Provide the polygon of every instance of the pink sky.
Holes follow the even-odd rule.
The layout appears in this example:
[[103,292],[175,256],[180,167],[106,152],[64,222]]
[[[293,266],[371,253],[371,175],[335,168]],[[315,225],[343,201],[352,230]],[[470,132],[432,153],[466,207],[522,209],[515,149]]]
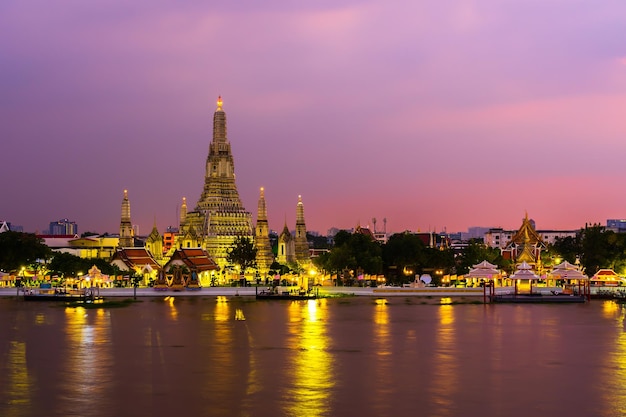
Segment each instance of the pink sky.
[[586,223],[626,217],[626,115],[626,1],[576,2],[569,0],[322,1],[312,2],[266,1],[209,2],[205,1],[114,0],[82,2],[4,0],[0,5],[0,135],[2,142],[0,219],[24,226],[26,231],[44,231],[50,222],[64,217],[77,222],[81,231],[118,233],[123,189],[129,189],[132,220],[146,234],[155,220],[160,230],[177,223],[176,211],[184,195],[192,209],[201,193],[217,95],[223,96],[240,197],[255,219],[260,186],[264,186],[271,229],[294,228],[298,194],[303,196],[307,228],[324,233],[331,227],[348,228],[387,218],[387,231],[430,230],[464,231],[471,226],[518,228],[526,211],[542,229],[577,229]]

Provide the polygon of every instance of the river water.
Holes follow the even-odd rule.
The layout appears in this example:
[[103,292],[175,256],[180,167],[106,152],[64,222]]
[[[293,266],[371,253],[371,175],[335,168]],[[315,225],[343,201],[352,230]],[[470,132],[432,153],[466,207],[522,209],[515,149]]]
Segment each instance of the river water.
[[568,305],[523,305],[441,304],[439,299],[392,297],[385,299],[359,297],[297,301],[257,301],[248,297],[145,298],[127,307],[88,309],[0,298],[0,417],[84,416],[488,416],[622,416],[626,414],[626,335],[624,327],[624,308],[612,300]]

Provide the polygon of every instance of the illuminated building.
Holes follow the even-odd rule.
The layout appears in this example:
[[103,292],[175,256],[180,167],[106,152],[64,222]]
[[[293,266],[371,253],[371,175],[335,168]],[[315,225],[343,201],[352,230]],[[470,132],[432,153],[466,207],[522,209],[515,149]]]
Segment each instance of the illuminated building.
[[505,259],[509,259],[513,261],[517,264],[524,262],[532,266],[539,266],[540,262],[540,252],[547,247],[541,237],[536,231],[532,219],[531,221],[526,214],[521,226],[517,232],[512,237],[504,249],[502,249],[502,254]]
[[300,264],[307,264],[310,260],[309,247],[306,232],[306,228],[304,216],[304,211],[302,197],[298,196],[295,237],[294,242],[294,249],[296,261]]
[[298,202],[296,210],[296,225],[295,236],[292,236],[285,221],[283,230],[279,237],[278,244],[278,248],[277,261],[282,264],[293,264],[297,263],[301,266],[307,266],[310,262],[310,255],[309,246],[306,235],[306,228],[302,198],[301,196],[298,196]]
[[150,252],[157,261],[161,261],[163,257],[163,239],[159,233],[156,224],[156,218],[152,230],[150,234],[147,238],[145,244],[146,249]]
[[226,264],[227,252],[232,246],[237,237],[246,237],[253,240],[252,216],[244,208],[239,196],[235,181],[234,161],[227,135],[226,115],[222,108],[223,100],[219,96],[213,120],[213,136],[206,163],[204,188],[194,210],[189,213],[181,207],[180,219],[181,217],[180,231],[176,246],[180,248],[203,247],[222,269]]
[[294,245],[294,241],[293,237],[290,232],[285,221],[284,227],[278,239],[278,246],[277,261],[282,264],[288,264],[295,263]]
[[131,221],[130,210],[130,204],[128,196],[128,191],[124,189],[124,195],[122,203],[121,211],[120,234],[119,242],[119,246],[123,248],[126,247],[134,247],[134,232]]
[[257,221],[255,231],[255,240],[254,240],[256,251],[257,249],[256,260],[257,266],[260,276],[265,277],[267,274],[274,259],[269,237],[269,230],[264,192],[264,188],[260,188],[260,195],[258,203]]

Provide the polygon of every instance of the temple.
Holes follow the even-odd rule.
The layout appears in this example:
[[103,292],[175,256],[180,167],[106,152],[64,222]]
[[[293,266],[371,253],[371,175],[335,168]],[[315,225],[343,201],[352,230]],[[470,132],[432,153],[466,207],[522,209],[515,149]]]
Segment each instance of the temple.
[[304,216],[304,210],[302,198],[299,194],[298,199],[296,217],[296,226],[294,243],[294,247],[296,262],[302,265],[307,263],[310,261],[309,248],[306,233],[306,228]]
[[538,269],[541,262],[540,257],[541,251],[547,248],[541,237],[536,231],[532,221],[528,217],[527,212],[517,233],[515,233],[502,251],[503,257],[512,261],[516,264],[520,264],[524,262]]
[[255,231],[255,239],[254,241],[257,252],[256,257],[257,268],[261,277],[266,277],[273,262],[274,258],[269,237],[269,229],[264,191],[264,187],[261,187],[258,205],[257,219]]
[[119,243],[119,247],[134,247],[134,232],[132,227],[130,211],[130,204],[128,196],[128,190],[124,190],[124,195],[122,203],[121,212],[120,232]]
[[219,96],[213,120],[213,136],[206,162],[204,188],[194,210],[186,212],[186,200],[184,200],[180,215],[180,233],[175,247],[182,248],[201,247],[206,250],[209,254],[222,269],[226,264],[227,252],[231,247],[237,237],[247,237],[253,240],[252,216],[244,208],[239,196],[235,181],[234,161],[227,135],[226,115],[222,108],[223,102]]

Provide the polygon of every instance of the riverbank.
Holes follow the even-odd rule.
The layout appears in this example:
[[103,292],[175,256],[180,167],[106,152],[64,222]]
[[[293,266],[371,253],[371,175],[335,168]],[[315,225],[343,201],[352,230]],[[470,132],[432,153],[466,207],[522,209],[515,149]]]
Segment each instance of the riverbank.
[[[395,287],[383,288],[361,287],[316,287],[320,296],[361,296],[378,297],[399,296],[410,297],[417,296],[454,297],[483,296],[483,288],[454,288],[450,287],[406,288]],[[256,296],[256,287],[207,287],[196,290],[174,291],[170,290],[158,291],[152,288],[137,288],[136,297],[176,296],[174,297],[223,296],[229,297],[238,296]],[[100,296],[106,298],[121,297],[125,298],[134,297],[134,288],[102,288],[97,290]],[[17,297],[17,288],[0,288],[0,297]],[[258,287],[260,291],[267,287]]]

